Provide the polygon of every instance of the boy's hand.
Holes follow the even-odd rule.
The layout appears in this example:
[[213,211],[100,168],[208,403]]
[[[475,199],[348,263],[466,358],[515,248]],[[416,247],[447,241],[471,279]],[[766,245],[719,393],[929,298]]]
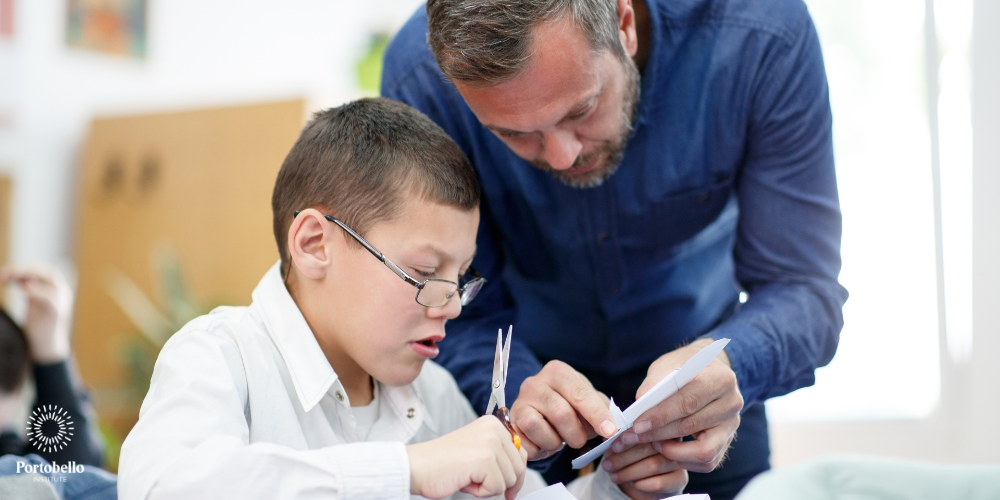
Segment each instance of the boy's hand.
[[48,364],[66,360],[70,354],[70,320],[73,304],[73,291],[65,278],[57,269],[39,266],[30,267],[8,266],[0,270],[0,282],[16,284],[26,297],[27,303],[27,312],[23,326],[28,342],[33,362],[37,364]]
[[527,454],[524,449],[518,450],[512,442],[511,435],[501,422],[493,416],[484,416],[464,427],[432,441],[406,446],[410,462],[410,493],[436,499],[461,491],[480,497],[486,497],[504,493],[508,500],[513,500],[523,483],[526,468]]

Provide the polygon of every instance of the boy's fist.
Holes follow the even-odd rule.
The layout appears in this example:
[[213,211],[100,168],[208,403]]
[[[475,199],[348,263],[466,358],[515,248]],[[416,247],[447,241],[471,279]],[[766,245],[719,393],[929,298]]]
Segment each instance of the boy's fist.
[[524,449],[518,450],[512,441],[511,435],[501,422],[493,416],[485,416],[457,430],[432,441],[407,446],[410,464],[410,493],[430,498],[443,498],[460,490],[478,497],[486,497],[504,493],[508,500],[513,500],[523,483],[528,455]]

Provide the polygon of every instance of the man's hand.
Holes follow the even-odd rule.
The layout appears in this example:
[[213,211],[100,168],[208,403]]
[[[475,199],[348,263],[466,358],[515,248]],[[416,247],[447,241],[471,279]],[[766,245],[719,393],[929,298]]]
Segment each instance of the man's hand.
[[620,453],[607,452],[600,465],[609,473],[610,479],[627,495],[634,500],[654,500],[682,493],[688,482],[688,472],[681,468],[678,463],[663,456],[660,452],[659,442],[637,444],[627,448]]
[[[630,431],[625,433],[613,446],[614,453],[620,455],[613,461],[615,470],[619,470],[619,478],[634,477],[631,471],[649,471],[655,474],[666,467],[664,459],[682,469],[703,473],[712,471],[722,462],[739,426],[743,399],[727,356],[724,350],[708,367],[678,392],[639,417]],[[662,356],[650,366],[647,377],[636,393],[640,397],[674,369],[678,368],[702,348],[711,343],[712,339],[704,339]],[[641,447],[639,451],[627,453],[626,449],[639,443]],[[695,441],[681,442],[680,438],[691,435]],[[648,455],[648,447],[652,447],[657,453]],[[640,484],[645,484],[643,480],[632,483],[638,488]]]
[[66,360],[70,354],[70,322],[74,298],[72,290],[66,279],[57,269],[41,266],[27,267],[9,266],[0,270],[0,282],[16,284],[26,297],[27,303],[27,312],[23,326],[28,342],[33,362],[37,364],[48,364]]
[[484,416],[465,426],[444,436],[427,442],[410,445],[406,447],[410,463],[410,493],[434,499],[446,497],[458,491],[462,491],[478,497],[486,497],[504,493],[507,500],[513,500],[523,483],[526,468],[527,454],[524,449],[518,450],[512,442],[511,434],[499,420],[492,416]]
[[609,399],[593,387],[589,380],[564,362],[553,360],[546,364],[538,374],[525,380],[520,389],[519,395],[511,409],[511,419],[522,438],[522,447],[527,450],[529,460],[538,460],[548,457],[566,445],[580,449],[590,439],[599,434],[606,439],[618,431],[608,407]]

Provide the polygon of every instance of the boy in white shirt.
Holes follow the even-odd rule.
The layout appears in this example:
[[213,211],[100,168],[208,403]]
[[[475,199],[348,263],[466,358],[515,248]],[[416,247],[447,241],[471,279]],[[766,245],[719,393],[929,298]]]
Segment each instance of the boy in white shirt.
[[[479,189],[473,171],[457,145],[425,116],[401,103],[380,98],[361,100],[317,114],[302,132],[278,173],[272,200],[274,230],[281,258],[259,282],[249,307],[223,307],[192,321],[170,339],[159,355],[138,422],[121,447],[118,493],[122,499],[191,498],[283,498],[406,499],[413,495],[440,499],[461,491],[481,497],[502,494],[513,499],[525,479],[526,452],[516,448],[506,428],[493,416],[477,418],[449,373],[429,360],[436,356],[446,320],[456,317],[484,282],[471,268],[479,219]],[[585,496],[626,498],[601,472],[585,486]],[[544,484],[533,471],[524,490],[535,490]]]

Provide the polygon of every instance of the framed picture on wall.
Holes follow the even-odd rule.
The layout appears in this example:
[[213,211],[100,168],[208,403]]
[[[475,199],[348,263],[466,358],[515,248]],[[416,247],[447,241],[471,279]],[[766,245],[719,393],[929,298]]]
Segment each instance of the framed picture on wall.
[[0,0],[0,40],[9,39],[13,38],[14,30],[14,0]]
[[147,0],[66,0],[67,10],[66,38],[67,46],[140,59],[145,58],[147,33],[146,24]]

